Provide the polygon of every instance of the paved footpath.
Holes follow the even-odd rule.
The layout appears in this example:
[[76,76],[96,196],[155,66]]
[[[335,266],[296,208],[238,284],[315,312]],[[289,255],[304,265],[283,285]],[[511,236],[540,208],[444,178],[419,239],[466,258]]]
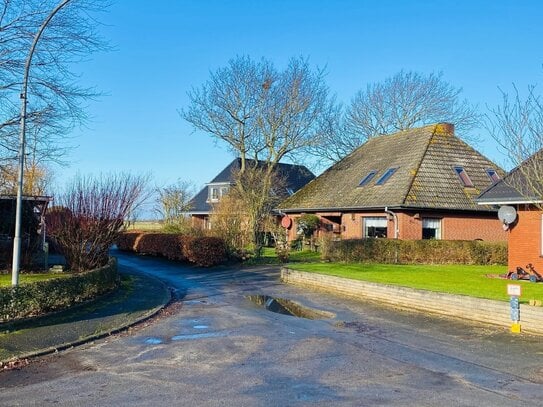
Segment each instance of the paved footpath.
[[[543,342],[540,338],[526,335],[514,336],[499,328],[425,316],[284,285],[278,281],[278,268],[201,270],[155,259],[120,255],[120,267],[130,267],[134,272],[149,273],[175,287],[182,300],[176,312],[130,334],[108,338],[47,357],[20,370],[0,373],[0,406],[152,406],[157,405],[180,406],[362,406],[389,405],[414,406],[540,406],[543,398]],[[290,299],[309,307],[330,313],[330,318],[311,320],[270,312],[248,301],[245,295],[259,294]]]
[[77,306],[70,310],[57,313],[53,315],[15,323],[0,325],[0,363],[7,363],[15,358],[23,358],[48,353],[107,335],[132,325],[157,313],[171,298],[170,292],[167,286],[158,279],[142,274],[137,274],[129,268],[120,266],[121,276],[121,285],[120,289],[95,301]]

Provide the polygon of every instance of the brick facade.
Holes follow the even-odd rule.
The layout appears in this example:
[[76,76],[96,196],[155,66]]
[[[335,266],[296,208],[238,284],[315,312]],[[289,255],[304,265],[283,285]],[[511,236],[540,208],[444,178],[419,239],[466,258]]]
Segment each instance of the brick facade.
[[[422,239],[422,219],[428,218],[441,220],[441,240],[472,240],[495,241],[507,241],[507,235],[495,213],[474,213],[450,212],[398,211],[393,211],[397,215],[398,229],[398,238],[405,240],[417,240]],[[338,238],[347,239],[357,239],[366,237],[363,230],[364,218],[369,217],[380,217],[387,218],[387,238],[394,238],[394,223],[392,215],[388,215],[383,211],[373,211],[371,212],[329,213],[314,213],[321,218],[321,228],[317,233],[318,237],[327,232]],[[301,214],[288,214],[294,220],[289,232],[289,240],[296,240],[296,220]]]
[[515,270],[517,266],[525,268],[528,263],[532,263],[537,271],[543,273],[542,240],[542,223],[543,211],[532,206],[526,205],[517,205],[517,211],[518,217],[516,222],[510,228],[509,233],[509,257],[508,262],[509,270]]

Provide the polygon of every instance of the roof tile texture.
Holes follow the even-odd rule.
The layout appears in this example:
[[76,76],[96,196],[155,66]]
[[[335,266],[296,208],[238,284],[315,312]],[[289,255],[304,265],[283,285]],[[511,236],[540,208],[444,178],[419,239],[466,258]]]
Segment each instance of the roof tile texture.
[[[342,160],[331,167],[280,205],[280,209],[324,209],[394,207],[394,206],[464,210],[489,210],[476,204],[473,199],[492,183],[485,170],[491,168],[503,173],[497,166],[453,134],[452,125],[439,124],[403,131],[387,136],[382,136],[371,139]],[[465,189],[454,170],[453,166],[463,166],[475,187]],[[399,168],[389,180],[382,185],[374,185],[380,176],[389,168]],[[369,183],[361,187],[357,185],[371,170],[376,170],[377,174]]]

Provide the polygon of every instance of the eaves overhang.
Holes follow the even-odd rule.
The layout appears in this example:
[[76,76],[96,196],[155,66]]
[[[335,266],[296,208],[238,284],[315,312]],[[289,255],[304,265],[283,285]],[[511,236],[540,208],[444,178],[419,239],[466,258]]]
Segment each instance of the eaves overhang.
[[523,199],[513,198],[509,199],[503,198],[505,199],[483,200],[477,200],[477,204],[480,205],[514,205],[519,204],[517,205],[528,204],[539,204],[543,203],[543,200],[533,199]]
[[[460,208],[443,208],[419,206],[397,205],[383,205],[381,206],[372,206],[362,207],[358,206],[346,207],[334,207],[336,208],[325,207],[289,208],[277,208],[276,211],[287,214],[290,213],[317,212],[341,212],[364,211],[384,211],[385,207],[391,210],[407,210],[411,211],[415,210],[422,211],[439,211],[462,212],[475,212],[479,213],[484,212],[497,212],[497,209],[493,208],[482,208],[478,209]],[[490,206],[493,204],[487,203],[482,203],[479,205],[485,205]]]

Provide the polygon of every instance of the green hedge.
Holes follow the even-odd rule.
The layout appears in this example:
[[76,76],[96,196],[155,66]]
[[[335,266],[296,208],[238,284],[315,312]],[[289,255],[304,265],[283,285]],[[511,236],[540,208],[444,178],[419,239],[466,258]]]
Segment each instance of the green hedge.
[[228,259],[225,241],[216,237],[197,237],[174,233],[147,232],[132,232],[122,233],[117,240],[116,244],[120,250],[137,252],[141,254],[164,257],[171,260],[187,261],[203,267],[207,267],[225,263]]
[[389,263],[414,264],[474,264],[478,265],[501,264],[507,264],[507,244],[503,242],[461,241],[429,240],[402,240],[380,239],[354,239],[329,242],[323,246],[322,253],[323,259],[334,261],[354,262]]
[[107,265],[97,269],[80,273],[75,273],[68,277],[58,278],[23,284],[16,287],[0,287],[0,322],[16,319],[26,318],[64,309],[81,302],[89,300],[113,290],[119,286],[120,279],[117,270],[116,260],[112,258]]

